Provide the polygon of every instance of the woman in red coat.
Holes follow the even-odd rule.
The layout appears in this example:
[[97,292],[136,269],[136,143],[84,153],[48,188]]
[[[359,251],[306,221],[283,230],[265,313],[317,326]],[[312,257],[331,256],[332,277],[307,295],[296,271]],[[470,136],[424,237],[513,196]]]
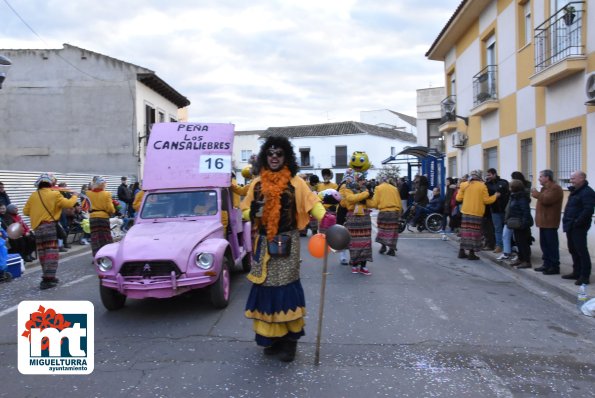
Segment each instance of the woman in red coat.
[[3,216],[3,222],[7,228],[11,225],[16,223],[21,225],[23,233],[22,237],[15,239],[9,238],[9,242],[10,246],[9,253],[19,253],[25,262],[30,262],[34,261],[31,255],[35,252],[35,237],[32,231],[27,224],[26,224],[18,213],[18,207],[12,203],[6,207],[7,211]]

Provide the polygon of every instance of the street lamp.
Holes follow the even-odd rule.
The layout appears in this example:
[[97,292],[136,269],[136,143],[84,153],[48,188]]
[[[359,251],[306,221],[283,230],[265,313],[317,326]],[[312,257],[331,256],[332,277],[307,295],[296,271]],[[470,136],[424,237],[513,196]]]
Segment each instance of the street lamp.
[[469,118],[457,115],[455,110],[456,104],[449,96],[446,100],[442,101],[442,105],[445,113],[445,117],[449,120],[456,120],[456,118],[459,118],[463,120],[468,127],[468,122]]
[[[10,59],[0,54],[0,66],[10,67],[9,66],[13,64],[12,63]],[[2,84],[4,81],[6,77],[6,73],[4,72],[0,72],[0,89],[2,88]]]

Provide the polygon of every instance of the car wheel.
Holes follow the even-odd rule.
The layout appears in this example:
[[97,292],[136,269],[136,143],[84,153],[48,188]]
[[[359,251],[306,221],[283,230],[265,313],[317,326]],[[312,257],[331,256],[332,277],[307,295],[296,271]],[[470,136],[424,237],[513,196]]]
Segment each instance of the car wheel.
[[251,268],[252,257],[252,253],[250,252],[249,252],[243,257],[242,262],[242,268],[245,273],[250,272]]
[[229,264],[230,262],[228,256],[224,256],[222,264],[221,271],[217,280],[210,288],[210,293],[211,301],[213,306],[218,309],[227,307],[229,302],[230,292],[230,279]]
[[100,284],[100,296],[102,303],[107,310],[112,311],[120,309],[124,306],[126,300],[126,296],[113,289],[107,288]]

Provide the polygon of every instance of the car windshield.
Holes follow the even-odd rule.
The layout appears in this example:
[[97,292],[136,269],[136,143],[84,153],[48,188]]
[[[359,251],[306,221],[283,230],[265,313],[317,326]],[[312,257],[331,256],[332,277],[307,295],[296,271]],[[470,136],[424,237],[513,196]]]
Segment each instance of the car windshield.
[[217,196],[217,192],[213,190],[208,190],[204,191],[180,192],[152,193],[147,195],[141,213],[140,217],[144,219],[151,218],[173,218],[182,217],[209,216],[217,214],[218,210]]

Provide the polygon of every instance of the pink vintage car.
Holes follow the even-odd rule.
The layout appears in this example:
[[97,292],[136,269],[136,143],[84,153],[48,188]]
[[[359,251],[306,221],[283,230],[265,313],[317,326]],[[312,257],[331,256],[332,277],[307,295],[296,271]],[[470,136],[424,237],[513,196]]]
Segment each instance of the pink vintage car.
[[[212,305],[218,308],[227,307],[230,295],[230,272],[235,268],[249,271],[251,263],[251,223],[242,221],[240,210],[233,207],[232,194],[229,189],[231,178],[231,144],[233,140],[233,125],[221,124],[196,125],[192,124],[164,123],[153,127],[148,145],[143,184],[145,195],[134,225],[121,241],[102,247],[94,258],[100,281],[100,293],[102,302],[109,311],[122,308],[127,297],[138,299],[149,297],[168,298],[194,289],[209,288]],[[183,145],[192,145],[192,149],[169,149]]]

